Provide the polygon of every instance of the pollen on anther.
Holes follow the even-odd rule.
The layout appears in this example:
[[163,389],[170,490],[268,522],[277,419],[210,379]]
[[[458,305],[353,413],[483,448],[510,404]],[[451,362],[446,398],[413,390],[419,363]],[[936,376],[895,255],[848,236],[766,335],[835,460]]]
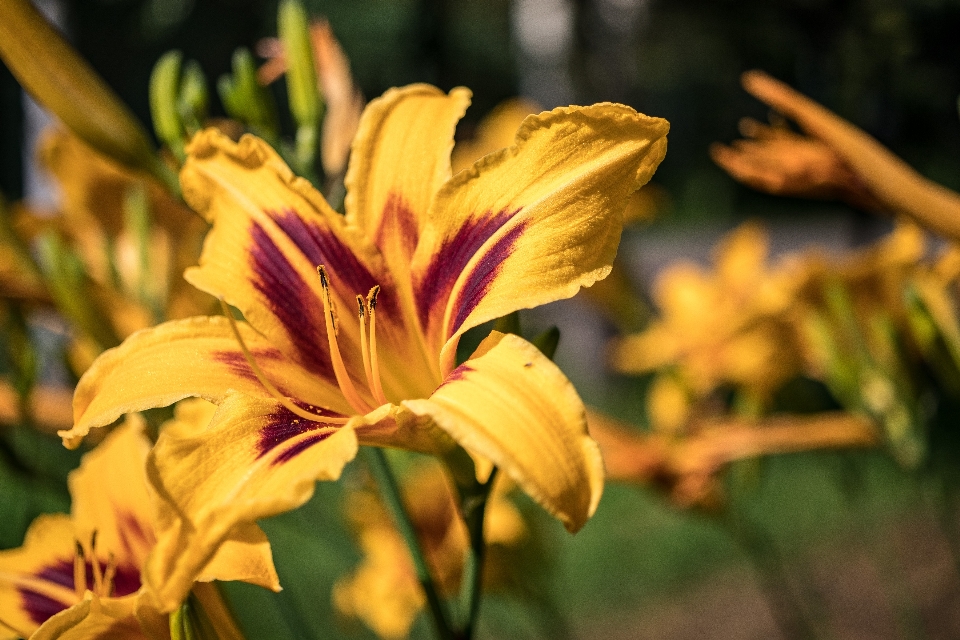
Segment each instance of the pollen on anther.
[[328,289],[328,282],[324,265],[317,265],[317,271],[321,281],[321,285],[324,289]]

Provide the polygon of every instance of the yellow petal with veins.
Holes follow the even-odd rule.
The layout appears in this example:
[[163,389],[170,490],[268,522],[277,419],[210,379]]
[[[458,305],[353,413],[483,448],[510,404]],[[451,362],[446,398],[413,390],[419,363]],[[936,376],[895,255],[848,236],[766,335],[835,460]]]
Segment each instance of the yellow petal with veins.
[[[449,95],[429,85],[420,84],[387,91],[383,96],[371,102],[364,111],[352,149],[345,185],[347,190],[345,205],[347,222],[361,229],[370,241],[377,245],[398,282],[408,281],[409,262],[415,248],[433,196],[451,175],[450,157],[456,125],[470,103],[470,92],[463,88],[454,89]],[[403,295],[409,295],[409,287]]]
[[[59,433],[68,444],[75,445],[92,428],[110,424],[123,414],[171,404],[187,397],[199,397],[218,403],[230,389],[261,397],[271,397],[256,379],[245,360],[225,317],[198,317],[166,323],[134,334],[119,347],[104,353],[82,377],[74,396],[74,428]],[[336,411],[349,411],[338,390],[289,361],[271,344],[244,323],[239,328],[246,344],[271,382],[289,396]]]
[[[199,434],[191,427],[173,426],[162,433],[148,461],[148,473],[160,499],[160,537],[147,565],[144,582],[156,593],[162,610],[170,611],[177,607],[197,576],[202,574],[219,546],[228,538],[236,539],[242,525],[295,508],[311,498],[316,480],[334,480],[357,452],[357,439],[351,426],[327,427],[298,418],[274,401],[231,393],[221,403],[209,427]],[[258,545],[258,539],[237,541]]]
[[487,457],[571,531],[579,530],[596,509],[603,489],[603,469],[599,450],[588,434],[584,406],[572,385],[558,368],[534,346],[518,336],[492,332],[468,361],[453,371],[429,399],[407,401],[402,403],[416,414],[429,416],[468,451]]
[[412,264],[422,323],[430,348],[442,351],[442,373],[451,369],[458,335],[471,327],[521,308],[529,308],[570,296],[608,274],[622,232],[622,214],[629,196],[650,179],[666,152],[667,121],[639,114],[629,107],[607,103],[584,107],[567,107],[527,118],[517,133],[514,146],[480,159],[471,169],[460,172],[443,185],[435,198]]

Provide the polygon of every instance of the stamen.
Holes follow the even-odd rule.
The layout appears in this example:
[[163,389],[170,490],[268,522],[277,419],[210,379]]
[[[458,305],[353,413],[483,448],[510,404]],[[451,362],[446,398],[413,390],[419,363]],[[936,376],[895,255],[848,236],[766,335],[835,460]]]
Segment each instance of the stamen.
[[114,587],[114,580],[117,568],[116,559],[112,551],[109,556],[108,564],[104,573],[103,581],[105,590],[103,596],[110,597],[113,595]]
[[379,371],[378,356],[376,337],[376,326],[375,322],[376,314],[377,299],[380,289],[379,285],[376,285],[369,290],[367,304],[369,310],[370,324],[370,340],[369,345],[372,375],[371,376],[373,381],[372,388],[375,398],[382,404],[388,403],[383,390]]
[[98,556],[96,552],[97,530],[94,530],[91,535],[91,540],[90,544],[91,552],[91,561],[94,583],[94,593],[101,596],[103,592],[103,576]]
[[371,367],[366,335],[365,302],[361,295],[356,296],[359,309],[360,337],[361,351],[368,388],[373,389],[372,381]]
[[296,405],[280,393],[278,389],[267,379],[257,364],[241,336],[238,328],[231,312],[221,297],[219,301],[224,314],[227,318],[233,333],[249,366],[258,380],[271,395],[287,409],[293,413],[310,421],[328,424],[345,424],[349,419],[343,418],[327,417],[307,411]]
[[83,547],[79,540],[75,540],[76,550],[74,558],[74,589],[78,598],[82,598],[87,589],[85,556]]
[[345,398],[358,413],[367,413],[373,409],[364,401],[357,391],[346,369],[338,345],[335,312],[324,265],[318,265],[317,269],[320,279],[323,292],[322,299],[324,308],[330,356],[337,382]]

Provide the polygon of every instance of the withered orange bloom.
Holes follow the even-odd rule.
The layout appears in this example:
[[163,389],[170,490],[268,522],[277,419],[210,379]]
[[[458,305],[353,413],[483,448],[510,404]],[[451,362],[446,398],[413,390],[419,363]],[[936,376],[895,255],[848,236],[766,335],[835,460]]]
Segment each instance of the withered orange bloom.
[[[84,459],[80,468],[70,474],[69,485],[73,502],[71,514],[43,514],[32,523],[22,547],[0,553],[0,639],[105,638],[161,638],[169,636],[169,618],[160,612],[155,596],[143,582],[142,573],[158,540],[167,535],[155,518],[153,495],[147,481],[145,465],[150,446],[138,416],[132,416]],[[253,523],[248,523],[234,533],[203,568],[194,575],[188,590],[194,580],[239,579],[278,589],[266,535]],[[197,425],[181,424],[179,428],[197,430]]]
[[346,178],[346,216],[338,215],[305,180],[295,177],[271,147],[249,135],[236,144],[215,131],[202,132],[191,142],[180,179],[187,202],[213,224],[198,265],[185,274],[190,283],[238,308],[246,322],[220,317],[199,317],[146,329],[99,358],[79,383],[74,402],[75,426],[61,434],[69,445],[121,415],[198,395],[220,406],[209,427],[199,434],[163,433],[152,455],[152,479],[183,520],[182,534],[147,575],[169,605],[235,525],[297,507],[310,497],[315,479],[335,479],[362,443],[442,453],[457,445],[496,465],[571,530],[578,530],[594,511],[603,488],[602,465],[596,445],[588,436],[583,404],[565,375],[532,345],[516,335],[491,334],[463,365],[456,366],[457,341],[466,330],[514,311],[569,297],[607,275],[618,245],[626,199],[649,179],[665,154],[668,123],[614,103],[562,108],[525,119],[512,146],[478,160],[472,167],[451,176],[450,155],[455,126],[470,101],[465,88],[445,94],[426,84],[391,90],[366,107],[354,144]]

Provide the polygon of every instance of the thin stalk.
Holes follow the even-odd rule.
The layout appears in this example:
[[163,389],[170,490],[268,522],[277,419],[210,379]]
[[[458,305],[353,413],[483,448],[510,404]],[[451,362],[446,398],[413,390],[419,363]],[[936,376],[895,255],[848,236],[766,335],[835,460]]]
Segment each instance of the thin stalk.
[[417,537],[415,529],[401,498],[399,485],[391,469],[385,454],[382,449],[374,447],[362,447],[362,453],[390,513],[410,552],[418,579],[423,587],[438,635],[443,640],[456,640],[449,621],[449,616],[433,581],[424,553]]
[[726,518],[725,523],[732,536],[751,561],[756,571],[760,589],[769,607],[770,612],[781,635],[786,640],[814,640],[820,636],[817,631],[807,618],[786,580],[786,572],[783,560],[770,539],[758,531],[749,531],[749,525],[738,524],[730,518]]
[[466,579],[464,601],[467,605],[467,617],[462,632],[457,634],[458,640],[471,640],[475,631],[478,618],[482,592],[482,583],[486,546],[484,538],[484,526],[485,512],[488,497],[497,473],[497,468],[495,467],[486,483],[482,485],[482,490],[477,494],[466,499],[463,506],[464,516],[470,540],[471,554]]

